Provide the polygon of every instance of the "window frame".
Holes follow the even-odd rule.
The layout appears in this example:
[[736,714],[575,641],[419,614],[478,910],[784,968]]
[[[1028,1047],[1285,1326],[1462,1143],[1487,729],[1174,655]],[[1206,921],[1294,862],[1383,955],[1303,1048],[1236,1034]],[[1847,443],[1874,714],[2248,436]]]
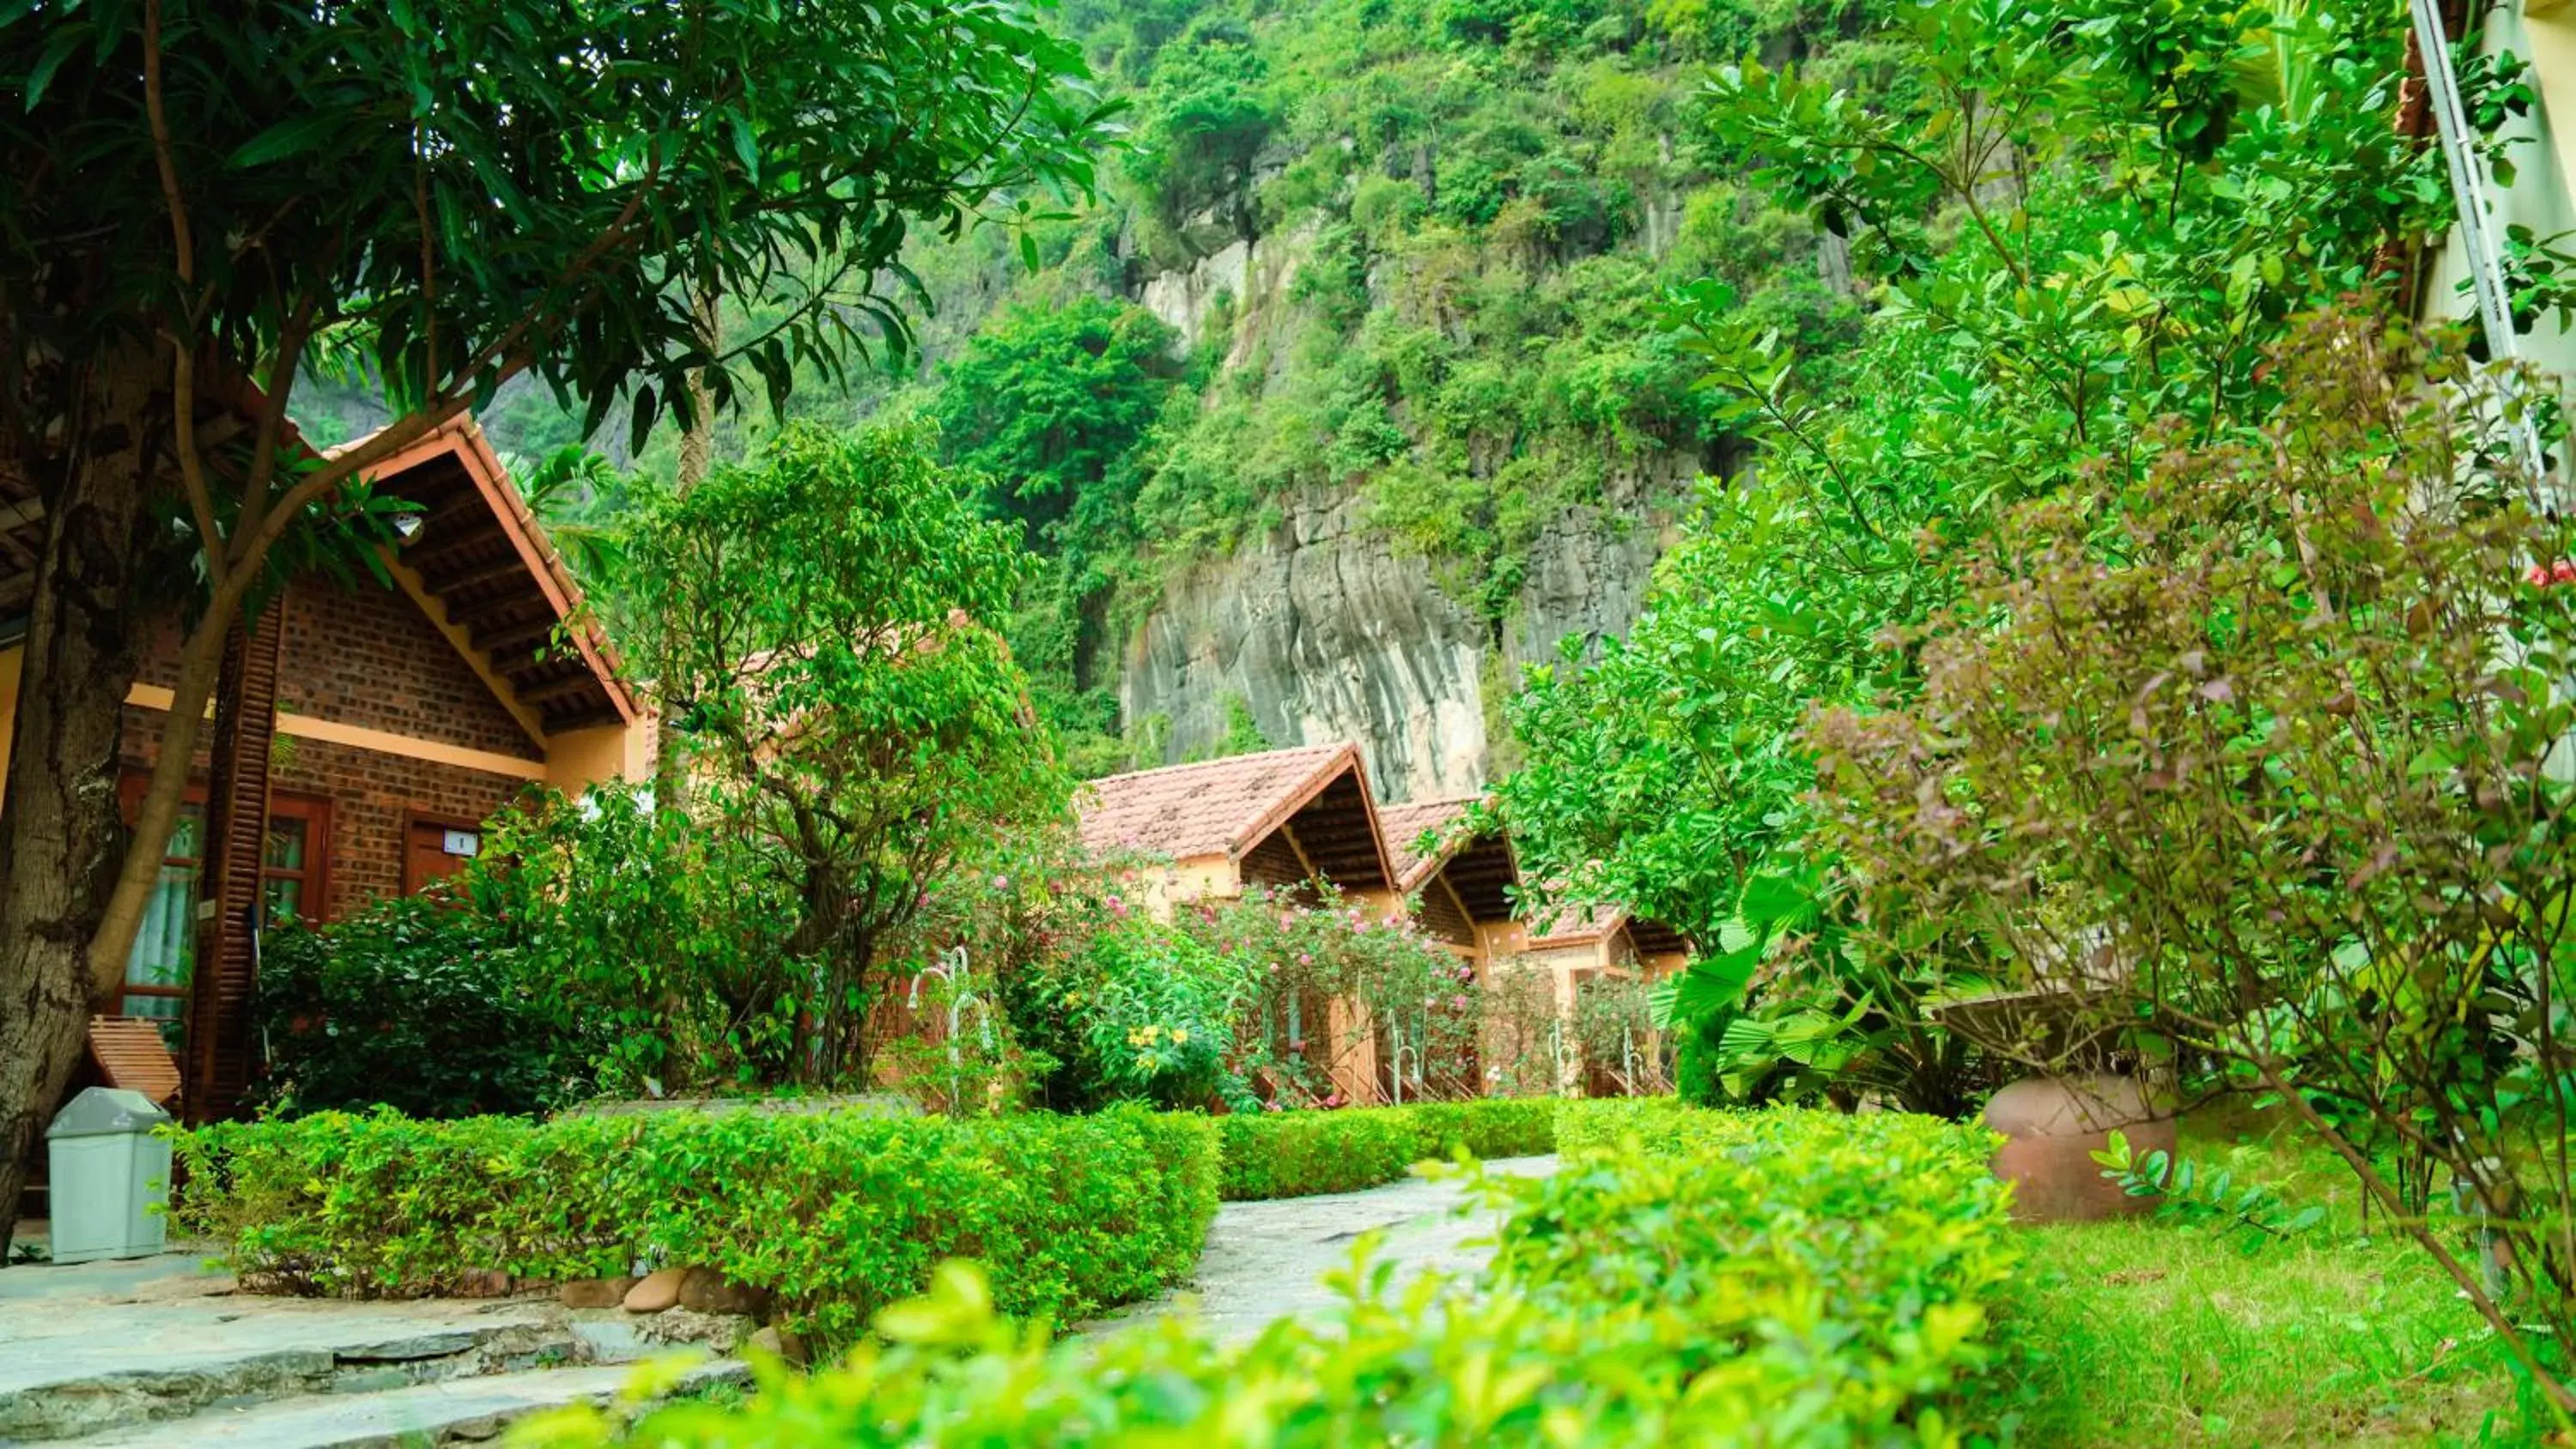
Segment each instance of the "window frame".
[[[266,926],[267,883],[275,879],[293,879],[299,882],[299,900],[310,909],[301,910],[294,919],[315,926],[329,921],[329,886],[334,802],[328,797],[305,792],[271,789],[267,816],[262,823],[260,891],[263,930]],[[189,917],[191,944],[190,978],[194,978],[193,937],[199,923],[208,840],[204,829],[208,790],[203,782],[191,781],[183,795],[183,805],[196,807],[199,823],[198,853],[194,857],[164,856],[162,867],[183,866],[192,868]],[[299,870],[276,870],[266,865],[265,832],[281,817],[305,822],[305,865]],[[129,768],[121,772],[119,783],[120,815],[130,829],[135,822],[150,780],[147,771]],[[194,980],[175,986],[126,982],[119,987],[119,1008],[126,996],[187,1000]]]

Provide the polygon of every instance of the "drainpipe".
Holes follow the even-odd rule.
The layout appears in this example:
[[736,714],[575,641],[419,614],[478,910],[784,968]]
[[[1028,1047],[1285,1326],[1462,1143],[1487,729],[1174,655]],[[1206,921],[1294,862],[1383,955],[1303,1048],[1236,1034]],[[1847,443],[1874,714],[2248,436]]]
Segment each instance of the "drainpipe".
[[[2428,99],[2451,182],[2457,220],[2491,360],[2509,367],[2519,353],[2506,280],[2489,209],[2485,167],[2477,153],[2460,98],[2452,53],[2435,0],[2409,0],[2415,36],[2422,60]],[[2566,512],[2569,501],[2551,479],[2536,428],[2526,413],[2513,427],[2516,447],[2544,511],[2554,514]],[[2509,369],[2504,380],[2508,399],[2519,401],[2524,386]]]

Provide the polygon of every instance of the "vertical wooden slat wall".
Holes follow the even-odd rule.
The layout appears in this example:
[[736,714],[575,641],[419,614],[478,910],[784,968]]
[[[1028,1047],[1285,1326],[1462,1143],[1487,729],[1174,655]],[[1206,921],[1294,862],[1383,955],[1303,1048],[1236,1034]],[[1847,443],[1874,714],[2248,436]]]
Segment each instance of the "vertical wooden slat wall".
[[216,694],[197,941],[188,1031],[185,1116],[193,1125],[232,1114],[248,1086],[252,1048],[251,999],[256,986],[256,945],[284,613],[282,602],[273,601],[248,627],[237,623],[228,641]]

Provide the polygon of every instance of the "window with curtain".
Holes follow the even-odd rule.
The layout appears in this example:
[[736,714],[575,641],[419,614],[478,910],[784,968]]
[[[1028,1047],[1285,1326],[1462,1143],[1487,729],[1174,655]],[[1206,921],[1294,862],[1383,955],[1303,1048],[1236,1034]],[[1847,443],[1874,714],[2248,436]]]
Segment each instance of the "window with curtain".
[[[174,1050],[179,1045],[196,945],[196,912],[205,846],[204,806],[201,798],[186,801],[128,962],[119,1014],[159,1020]],[[316,916],[322,907],[322,869],[328,835],[328,804],[320,799],[282,795],[274,797],[262,848],[261,925],[265,927]],[[138,775],[127,780],[126,796],[129,818],[139,803],[143,781]]]
[[149,902],[128,963],[125,990],[119,1009],[123,1015],[154,1018],[166,1022],[165,1033],[175,1034],[184,1009],[194,950],[194,909],[201,866],[204,834],[202,804],[190,801],[174,829],[153,896]]

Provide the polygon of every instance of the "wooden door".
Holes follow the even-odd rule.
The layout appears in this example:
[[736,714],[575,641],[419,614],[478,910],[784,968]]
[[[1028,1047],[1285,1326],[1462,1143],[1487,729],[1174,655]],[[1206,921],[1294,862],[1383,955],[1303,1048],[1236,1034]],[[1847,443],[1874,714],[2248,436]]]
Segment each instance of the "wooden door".
[[404,892],[416,893],[432,883],[454,874],[481,849],[481,823],[439,818],[415,816],[408,822],[404,855]]

